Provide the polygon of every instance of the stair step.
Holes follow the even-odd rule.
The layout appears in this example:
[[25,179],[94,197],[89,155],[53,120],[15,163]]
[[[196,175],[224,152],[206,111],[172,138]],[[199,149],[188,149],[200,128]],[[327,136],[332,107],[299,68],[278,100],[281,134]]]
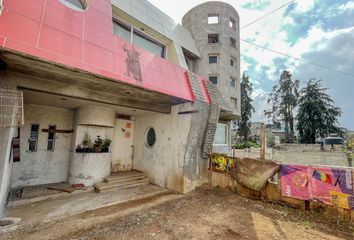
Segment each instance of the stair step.
[[145,177],[144,173],[136,171],[128,171],[130,172],[125,172],[113,173],[109,176],[105,178],[104,178],[103,182],[108,183],[108,182],[119,181],[124,179],[128,179],[135,178]]
[[150,183],[150,182],[149,178],[144,177],[143,179],[136,180],[128,179],[117,182],[101,183],[99,183],[94,185],[95,192],[99,193],[100,192],[103,190],[115,188],[123,189],[129,187],[138,186]]

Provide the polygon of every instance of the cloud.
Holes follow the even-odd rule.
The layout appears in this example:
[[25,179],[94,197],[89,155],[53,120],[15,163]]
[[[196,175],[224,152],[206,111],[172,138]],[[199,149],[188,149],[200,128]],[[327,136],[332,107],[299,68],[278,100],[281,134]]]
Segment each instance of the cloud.
[[241,5],[242,8],[247,9],[259,10],[263,10],[270,6],[271,5],[271,1],[257,0],[259,1],[248,1],[242,4]]

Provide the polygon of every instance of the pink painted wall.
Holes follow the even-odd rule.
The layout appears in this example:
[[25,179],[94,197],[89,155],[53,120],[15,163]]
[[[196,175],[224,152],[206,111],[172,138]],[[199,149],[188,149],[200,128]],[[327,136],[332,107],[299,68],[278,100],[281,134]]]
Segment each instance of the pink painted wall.
[[[190,101],[195,101],[188,77],[185,75],[186,70],[163,59],[153,55],[140,48],[135,48],[139,54],[142,81],[137,81],[133,76],[128,74],[126,61],[127,55],[123,48],[131,50],[133,46],[112,34],[112,13],[110,0],[89,0],[89,7],[84,13],[70,9],[57,0],[4,0],[4,9],[0,19],[0,47],[14,50],[38,57],[42,59],[58,63],[134,85]],[[211,103],[205,88],[203,79],[200,80],[202,88],[205,92],[205,102]]]

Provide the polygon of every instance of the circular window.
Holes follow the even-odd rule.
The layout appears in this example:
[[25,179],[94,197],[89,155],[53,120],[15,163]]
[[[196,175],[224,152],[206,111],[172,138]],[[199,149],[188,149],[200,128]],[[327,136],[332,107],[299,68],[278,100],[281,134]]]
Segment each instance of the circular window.
[[66,6],[74,10],[79,11],[85,11],[87,9],[88,5],[87,0],[58,0]]
[[151,148],[155,143],[156,141],[156,134],[154,128],[150,127],[146,130],[146,143],[145,143],[147,147]]

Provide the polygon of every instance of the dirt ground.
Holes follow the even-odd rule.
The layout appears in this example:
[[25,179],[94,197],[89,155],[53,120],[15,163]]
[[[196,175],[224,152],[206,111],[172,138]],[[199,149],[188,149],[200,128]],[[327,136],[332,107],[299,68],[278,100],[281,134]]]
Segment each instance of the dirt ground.
[[85,213],[63,219],[55,222],[26,227],[15,232],[2,235],[0,239],[71,239],[75,240],[108,239],[215,239],[341,239],[354,240],[354,223],[331,220],[321,213],[307,212],[293,209],[288,207],[244,198],[236,195],[228,190],[204,187],[185,195],[171,194],[121,205],[114,206]]

